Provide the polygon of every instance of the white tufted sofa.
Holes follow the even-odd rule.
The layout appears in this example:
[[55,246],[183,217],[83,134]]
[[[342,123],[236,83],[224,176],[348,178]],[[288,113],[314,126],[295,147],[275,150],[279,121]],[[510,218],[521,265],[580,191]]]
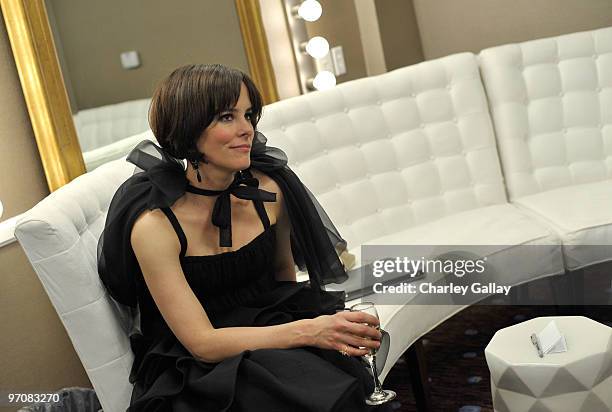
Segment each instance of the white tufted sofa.
[[148,110],[151,99],[147,98],[82,110],[76,113],[73,117],[79,141],[87,170],[90,171],[105,163],[125,156],[137,142],[134,142],[134,135],[144,133],[149,129],[148,120]]
[[[588,245],[610,245],[612,214],[610,188],[610,161],[607,156],[612,150],[612,28],[485,50],[478,57],[468,52],[422,63],[377,76],[344,83],[333,89],[288,99],[265,107],[260,129],[269,139],[269,143],[286,150],[293,168],[319,199],[359,260],[361,244],[500,245],[496,253],[499,272],[507,284],[519,284],[612,258],[610,247],[598,248],[594,255]],[[134,170],[121,159],[102,166],[59,189],[30,210],[17,225],[16,234],[66,328],[106,412],[125,410],[132,390],[127,378],[133,360],[126,335],[96,274],[96,245],[113,192]],[[392,345],[383,376],[408,347],[424,334],[464,307],[454,306],[383,305],[379,307],[383,327],[392,333]],[[539,245],[549,259],[525,258],[515,255],[518,245]]]

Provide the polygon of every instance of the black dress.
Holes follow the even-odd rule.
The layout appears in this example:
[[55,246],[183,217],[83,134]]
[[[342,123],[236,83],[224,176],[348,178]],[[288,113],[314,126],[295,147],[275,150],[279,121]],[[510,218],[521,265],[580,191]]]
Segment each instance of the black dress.
[[[353,412],[377,410],[364,404],[365,396],[373,391],[372,377],[358,358],[343,356],[337,351],[308,347],[288,349],[270,349],[248,350],[217,363],[208,363],[195,359],[178,340],[164,321],[141,278],[138,293],[142,334],[135,334],[130,337],[135,359],[129,379],[134,385],[129,411],[231,411],[300,412],[349,411]],[[263,227],[263,232],[248,244],[235,251],[206,256],[185,256],[187,241],[178,221],[170,208],[162,208],[173,225],[181,243],[180,262],[188,283],[200,301],[215,328],[242,326],[264,326],[280,324],[306,318],[313,318],[323,313],[312,305],[312,291],[309,284],[274,280],[273,259],[276,245],[274,225],[270,223],[261,202],[255,202]],[[324,313],[331,314],[344,308],[344,303],[332,294],[324,295]]]

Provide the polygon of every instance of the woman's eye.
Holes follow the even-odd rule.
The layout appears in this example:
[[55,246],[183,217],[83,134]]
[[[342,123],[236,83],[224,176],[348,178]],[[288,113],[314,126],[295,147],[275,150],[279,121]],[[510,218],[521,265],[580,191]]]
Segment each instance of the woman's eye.
[[231,121],[233,117],[233,115],[231,114],[224,114],[220,116],[220,119],[223,121]]
[[246,113],[245,116],[247,119],[251,120],[253,115],[252,113]]

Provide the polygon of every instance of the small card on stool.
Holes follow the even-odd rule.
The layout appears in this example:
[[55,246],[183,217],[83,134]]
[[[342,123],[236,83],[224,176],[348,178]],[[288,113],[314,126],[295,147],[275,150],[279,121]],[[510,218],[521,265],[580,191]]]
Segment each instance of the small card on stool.
[[538,351],[539,356],[543,357],[544,354],[558,353],[567,352],[567,347],[565,338],[559,330],[554,320],[552,320],[540,333],[531,335],[532,341]]

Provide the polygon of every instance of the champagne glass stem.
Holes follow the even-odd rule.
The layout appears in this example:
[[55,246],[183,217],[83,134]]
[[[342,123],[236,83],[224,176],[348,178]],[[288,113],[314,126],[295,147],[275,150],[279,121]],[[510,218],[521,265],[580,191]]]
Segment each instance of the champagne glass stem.
[[376,356],[375,354],[371,356],[369,363],[369,365],[372,371],[373,375],[375,388],[375,392],[380,392],[382,388],[382,386],[378,378],[377,368],[376,363]]

